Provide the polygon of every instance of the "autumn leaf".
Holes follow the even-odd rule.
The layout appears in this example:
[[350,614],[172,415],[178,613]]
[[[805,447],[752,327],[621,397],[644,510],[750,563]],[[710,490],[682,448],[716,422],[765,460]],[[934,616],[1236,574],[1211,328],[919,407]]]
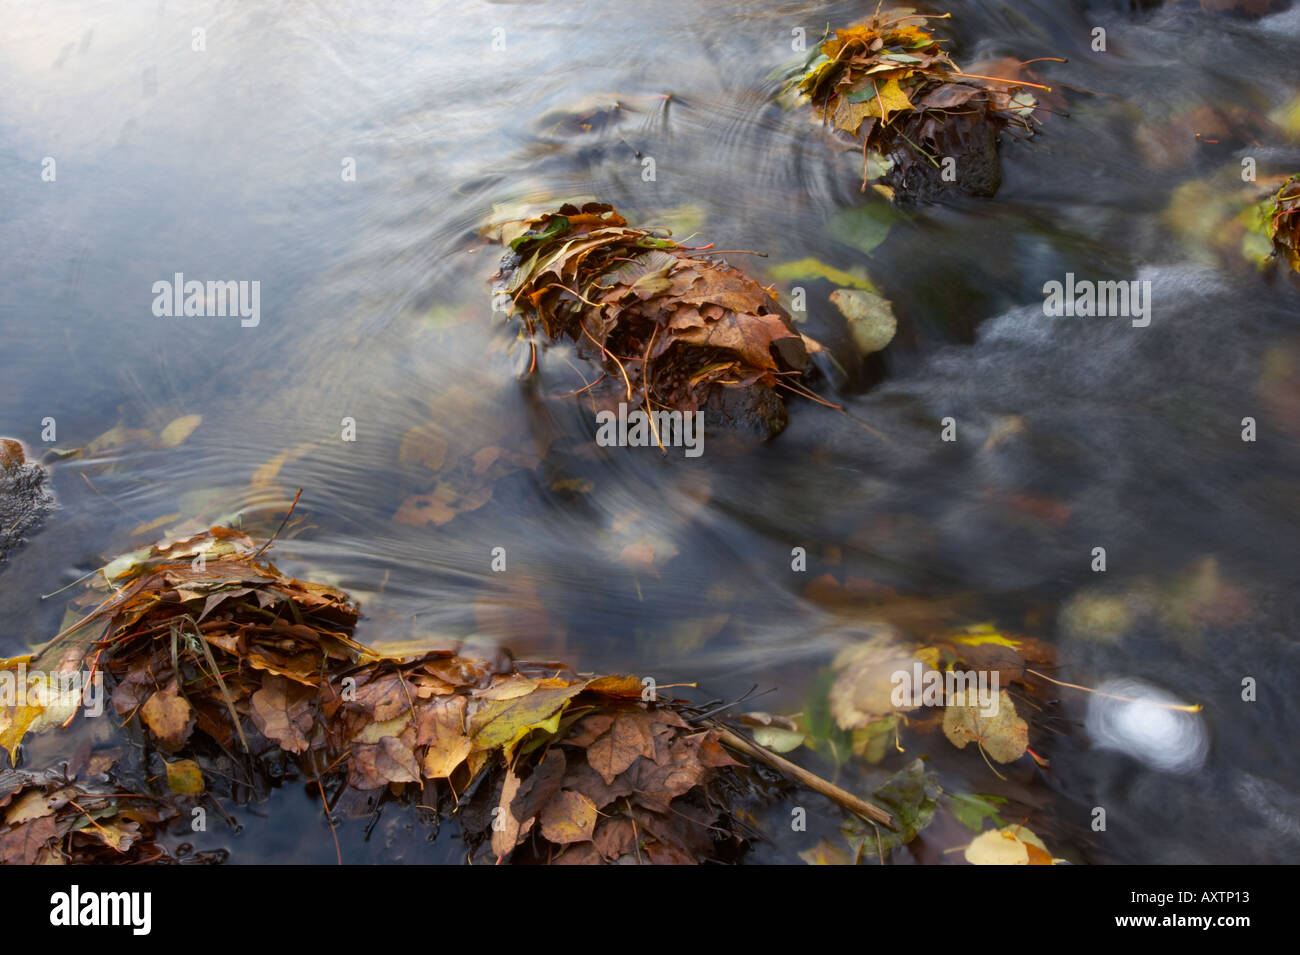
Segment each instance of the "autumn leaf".
[[376,744],[359,744],[353,747],[352,771],[351,782],[357,789],[366,790],[379,788],[390,783],[419,782],[421,777],[419,765],[410,746],[400,738],[386,735]]
[[11,765],[17,765],[17,754],[20,743],[33,723],[41,716],[42,708],[34,706],[0,706],[0,744],[9,754]]
[[913,711],[917,705],[907,700],[897,707],[894,702],[896,673],[904,673],[911,679],[916,659],[912,652],[883,638],[874,638],[844,649],[837,656],[832,667],[839,672],[829,694],[830,708],[838,727],[848,730],[866,726],[897,711]]
[[609,730],[587,746],[587,762],[600,773],[607,784],[611,784],[616,777],[632,765],[640,757],[655,758],[655,741],[652,722],[647,714],[640,709],[617,713]]
[[873,292],[855,288],[840,288],[831,293],[830,300],[846,318],[853,341],[860,355],[866,355],[883,350],[893,339],[897,329],[897,321],[888,300]]
[[[788,79],[778,98],[788,105],[806,105],[815,121],[861,141],[863,161],[862,191],[870,180],[884,177],[893,185],[877,184],[876,189],[892,200],[901,189],[914,196],[921,183],[939,180],[937,156],[996,162],[996,132],[1008,126],[1032,135],[1030,121],[1038,102],[1032,93],[1046,87],[1019,76],[1024,64],[1008,56],[1016,70],[960,70],[927,28],[927,16],[900,17],[889,11],[877,11],[867,22],[840,29],[821,42],[814,56]],[[997,183],[966,175],[954,186],[978,194],[991,194]]]
[[313,720],[310,704],[317,694],[310,689],[299,686],[282,677],[272,675],[265,678],[261,687],[251,695],[251,716],[259,731],[287,752],[302,753],[310,746],[309,735]]
[[475,749],[482,750],[502,748],[508,757],[516,744],[536,728],[554,732],[558,727],[559,715],[570,699],[582,690],[582,683],[570,686],[559,688],[537,689],[523,696],[505,700],[491,701],[470,716],[469,729]]
[[202,417],[196,414],[192,414],[177,418],[168,424],[162,431],[159,437],[159,446],[163,448],[173,448],[184,442],[189,436],[201,423]]
[[999,828],[1004,824],[998,812],[999,807],[1007,802],[1007,798],[991,795],[948,793],[947,797],[949,801],[949,808],[955,818],[969,829],[978,833],[982,830],[984,818],[991,819]]
[[1053,857],[1044,844],[1033,832],[1023,826],[1018,825],[985,831],[975,838],[963,853],[968,863],[975,865],[1053,865]]
[[[734,267],[685,248],[663,236],[630,227],[607,206],[587,204],[594,211],[580,214],[570,205],[527,222],[531,243],[506,256],[494,280],[497,293],[508,295],[532,349],[535,336],[576,342],[580,355],[602,362],[612,396],[622,384],[622,400],[686,411],[701,409],[721,388],[772,389],[777,374],[805,369],[808,355],[788,315],[771,292]],[[424,499],[400,511],[402,521],[422,520],[421,511],[433,512],[435,522],[448,503]],[[568,223],[562,231],[552,230],[557,215]]]
[[188,739],[194,725],[195,718],[193,710],[188,701],[179,696],[174,683],[163,689],[154,692],[145,703],[141,711],[142,720],[164,748],[171,751],[179,750]]
[[166,762],[166,773],[169,789],[176,794],[194,796],[200,795],[204,789],[204,783],[202,773],[198,763],[190,758]]
[[0,862],[8,864],[29,865],[36,861],[39,852],[48,843],[58,837],[54,819],[50,815],[18,825],[0,833]]
[[593,835],[598,812],[593,802],[581,793],[566,790],[561,792],[543,808],[540,818],[542,835],[550,841],[559,844],[565,844],[590,840]]
[[141,828],[138,822],[130,821],[105,821],[98,823],[92,823],[81,830],[83,835],[102,840],[105,845],[120,853],[126,853],[141,835]]
[[467,735],[464,725],[466,706],[466,697],[453,695],[447,702],[435,701],[421,707],[418,726],[417,743],[428,747],[421,763],[425,778],[447,778],[466,759],[473,748],[473,740]]
[[45,792],[39,789],[32,789],[25,792],[10,805],[4,817],[5,823],[10,826],[16,826],[34,819],[42,818],[53,814],[54,810]]
[[959,749],[974,741],[988,757],[1000,763],[1010,763],[1024,755],[1028,745],[1028,726],[1017,714],[1012,699],[1006,690],[1001,690],[990,715],[980,703],[946,706],[943,723],[943,733]]

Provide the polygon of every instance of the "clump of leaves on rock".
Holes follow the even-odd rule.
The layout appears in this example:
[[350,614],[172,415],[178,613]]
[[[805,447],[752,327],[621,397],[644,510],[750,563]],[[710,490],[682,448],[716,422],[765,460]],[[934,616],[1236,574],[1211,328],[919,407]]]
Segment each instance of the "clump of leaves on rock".
[[[457,810],[473,853],[490,861],[573,862],[691,862],[735,859],[745,846],[711,792],[723,768],[737,764],[721,747],[716,729],[693,725],[670,701],[642,700],[642,682],[628,676],[588,677],[557,664],[525,664],[435,651],[412,658],[385,657],[351,639],[360,611],[344,592],[282,575],[244,535],[225,527],[130,554],[101,571],[112,592],[33,660],[32,670],[108,672],[112,708],[135,743],[108,757],[82,754],[66,769],[71,779],[0,776],[0,807],[22,800],[0,823],[0,861],[160,861],[169,856],[154,843],[163,824],[211,783],[239,801],[262,796],[292,769],[327,799],[326,815],[347,793],[416,800],[438,812]],[[23,737],[72,721],[76,709],[52,713],[25,689],[15,706],[0,707],[0,734],[16,765]],[[121,780],[150,780],[149,793],[104,782],[110,772]],[[120,755],[152,760],[150,773]]]
[[528,370],[535,367],[537,341],[574,341],[579,353],[601,363],[600,377],[574,390],[587,393],[604,408],[622,401],[649,412],[702,410],[735,429],[749,428],[770,437],[784,428],[786,408],[775,390],[801,391],[794,382],[809,363],[805,345],[774,292],[706,250],[679,245],[665,234],[633,228],[611,206],[593,202],[582,206],[565,204],[556,211],[501,225],[495,236],[510,247],[494,280],[497,295],[509,298],[510,310],[521,316],[532,351]]
[[[817,120],[860,143],[863,159],[863,191],[871,180],[882,179],[879,190],[892,199],[897,194],[922,199],[952,186],[970,194],[992,196],[1001,184],[997,139],[1004,128],[1032,133],[1030,121],[1038,101],[1030,90],[1047,88],[1012,76],[1007,78],[966,73],[959,68],[928,29],[928,17],[892,9],[877,12],[869,22],[834,31],[817,46],[802,69],[787,81],[785,96],[810,105]],[[943,178],[943,159],[956,159],[956,181]]]
[[1300,173],[1289,178],[1273,198],[1269,209],[1268,232],[1276,252],[1294,270],[1300,273]]
[[0,438],[0,566],[4,563],[9,552],[23,542],[25,535],[35,532],[42,525],[45,516],[54,506],[53,497],[48,488],[48,478],[44,469],[37,464],[28,460],[21,442],[7,438]]
[[[135,795],[94,778],[78,779],[59,771],[1,770],[0,775],[0,864],[138,864],[180,861],[175,854],[155,841],[162,824],[180,816],[179,808],[166,801]],[[224,862],[225,853],[208,851],[191,855],[189,862]]]

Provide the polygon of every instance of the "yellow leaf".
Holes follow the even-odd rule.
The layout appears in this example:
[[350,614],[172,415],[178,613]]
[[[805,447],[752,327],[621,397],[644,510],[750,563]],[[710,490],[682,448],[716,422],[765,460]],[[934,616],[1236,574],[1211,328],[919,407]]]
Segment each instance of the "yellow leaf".
[[166,763],[166,772],[169,789],[174,793],[181,795],[198,795],[202,793],[204,788],[204,783],[200,768],[197,761],[186,759]]
[[1015,649],[1020,648],[1021,642],[1007,637],[993,630],[991,626],[983,625],[968,628],[964,635],[954,635],[950,637],[951,642],[964,645],[975,646],[991,643]]
[[839,97],[832,119],[833,124],[838,128],[847,132],[851,135],[856,135],[863,120],[870,116],[879,116],[878,106],[873,109],[874,98],[871,102],[851,103],[844,97]]
[[139,429],[129,429],[122,426],[117,426],[94,439],[81,450],[85,456],[92,456],[101,452],[139,441],[149,441],[153,439],[153,433],[147,430]]
[[269,486],[276,478],[284,465],[295,461],[307,455],[315,446],[313,442],[305,442],[292,449],[284,451],[259,467],[254,473],[250,482],[252,488],[260,488]]
[[893,115],[900,112],[910,111],[914,108],[910,100],[899,84],[897,77],[892,75],[882,83],[875,81],[876,94],[865,102],[871,106],[869,114],[881,118],[884,123],[888,123]]
[[1031,831],[1020,824],[982,832],[965,850],[965,859],[972,865],[1054,865],[1053,858],[1043,842]]
[[153,531],[167,524],[177,521],[183,516],[181,512],[176,512],[170,514],[164,515],[154,520],[139,525],[130,532],[130,536],[134,537],[140,535]]
[[389,720],[369,724],[353,737],[353,742],[372,743],[378,743],[383,737],[390,736],[395,737],[399,736],[409,723],[409,715],[405,713]]
[[8,826],[13,827],[25,822],[53,814],[54,810],[50,805],[50,801],[42,789],[30,789],[11,805],[5,817],[5,822]]
[[469,726],[475,750],[487,750],[502,747],[508,758],[515,745],[533,730],[539,728],[553,733],[557,728],[562,711],[572,697],[582,690],[585,684],[579,683],[568,687],[538,689],[524,696],[511,699],[491,701],[471,717]]
[[542,835],[550,841],[559,844],[587,841],[592,838],[599,810],[591,799],[577,791],[561,790],[543,809],[540,816]]
[[979,702],[968,705],[950,705],[946,707],[942,726],[945,736],[959,749],[974,740],[989,757],[1001,763],[1011,763],[1025,754],[1028,742],[1028,725],[1017,715],[1012,699],[1006,690],[1001,690],[996,702],[992,701],[987,709]]
[[166,426],[160,434],[159,445],[164,448],[171,448],[180,445],[198,427],[202,419],[200,415],[186,415],[175,419]]
[[440,470],[445,462],[448,446],[446,440],[439,434],[437,429],[430,425],[420,425],[408,431],[402,441],[399,452],[399,460],[404,463],[420,463],[434,472]]
[[1011,835],[998,830],[988,830],[976,837],[964,852],[967,862],[973,865],[1028,865],[1028,852],[1025,844]]

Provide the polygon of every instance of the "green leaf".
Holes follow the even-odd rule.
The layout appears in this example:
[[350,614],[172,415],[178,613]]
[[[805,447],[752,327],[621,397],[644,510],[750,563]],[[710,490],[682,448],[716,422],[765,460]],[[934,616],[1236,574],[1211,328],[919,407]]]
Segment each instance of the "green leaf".
[[859,289],[844,288],[833,291],[829,299],[845,317],[855,345],[862,356],[883,350],[892,340],[897,330],[897,321],[889,301],[876,293]]
[[851,753],[851,735],[836,724],[830,707],[830,690],[836,679],[836,674],[828,670],[818,675],[810,689],[803,711],[801,723],[808,735],[804,744],[815,750],[829,749],[830,754],[838,765]]
[[825,279],[839,286],[845,286],[875,292],[877,287],[863,274],[846,271],[827,264],[815,258],[809,257],[771,266],[768,270],[770,276],[775,279],[785,281],[792,280]]
[[924,759],[918,758],[874,790],[875,800],[892,810],[898,832],[893,832],[872,826],[855,818],[844,825],[844,832],[857,854],[885,854],[910,842],[931,823],[943,792],[939,786],[937,773],[926,768]]
[[949,808],[955,818],[962,824],[974,832],[979,833],[984,829],[983,821],[991,818],[999,829],[1007,825],[998,814],[997,807],[1007,802],[1006,798],[992,795],[948,793]]
[[892,227],[901,217],[893,207],[883,202],[875,202],[845,210],[832,217],[826,229],[832,238],[867,253],[871,252],[884,241]]
[[543,231],[531,231],[517,237],[510,242],[510,248],[517,252],[521,246],[529,242],[546,240],[560,234],[569,228],[569,220],[563,216],[552,216]]

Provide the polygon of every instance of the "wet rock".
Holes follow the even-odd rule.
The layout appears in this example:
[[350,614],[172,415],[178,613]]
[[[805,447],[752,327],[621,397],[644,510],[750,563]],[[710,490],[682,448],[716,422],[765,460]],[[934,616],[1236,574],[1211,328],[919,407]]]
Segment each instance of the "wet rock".
[[48,488],[48,475],[41,465],[28,461],[22,443],[8,438],[0,438],[0,566],[6,561],[8,554],[24,542],[26,535],[36,532],[44,522],[45,517],[54,506],[54,498]]
[[785,403],[770,389],[756,385],[746,387],[714,389],[703,408],[706,433],[726,433],[767,440],[781,433],[789,422]]
[[[904,118],[901,123],[901,135],[893,141],[891,156],[896,162],[884,178],[899,197],[919,202],[933,202],[959,194],[986,198],[994,196],[1002,184],[1002,173],[999,156],[1000,132],[998,124],[990,119],[985,107],[968,115],[951,115],[941,125],[924,113]],[[945,181],[941,167],[925,161],[916,161],[911,147],[902,136],[917,142],[934,155],[957,158],[957,176]]]

